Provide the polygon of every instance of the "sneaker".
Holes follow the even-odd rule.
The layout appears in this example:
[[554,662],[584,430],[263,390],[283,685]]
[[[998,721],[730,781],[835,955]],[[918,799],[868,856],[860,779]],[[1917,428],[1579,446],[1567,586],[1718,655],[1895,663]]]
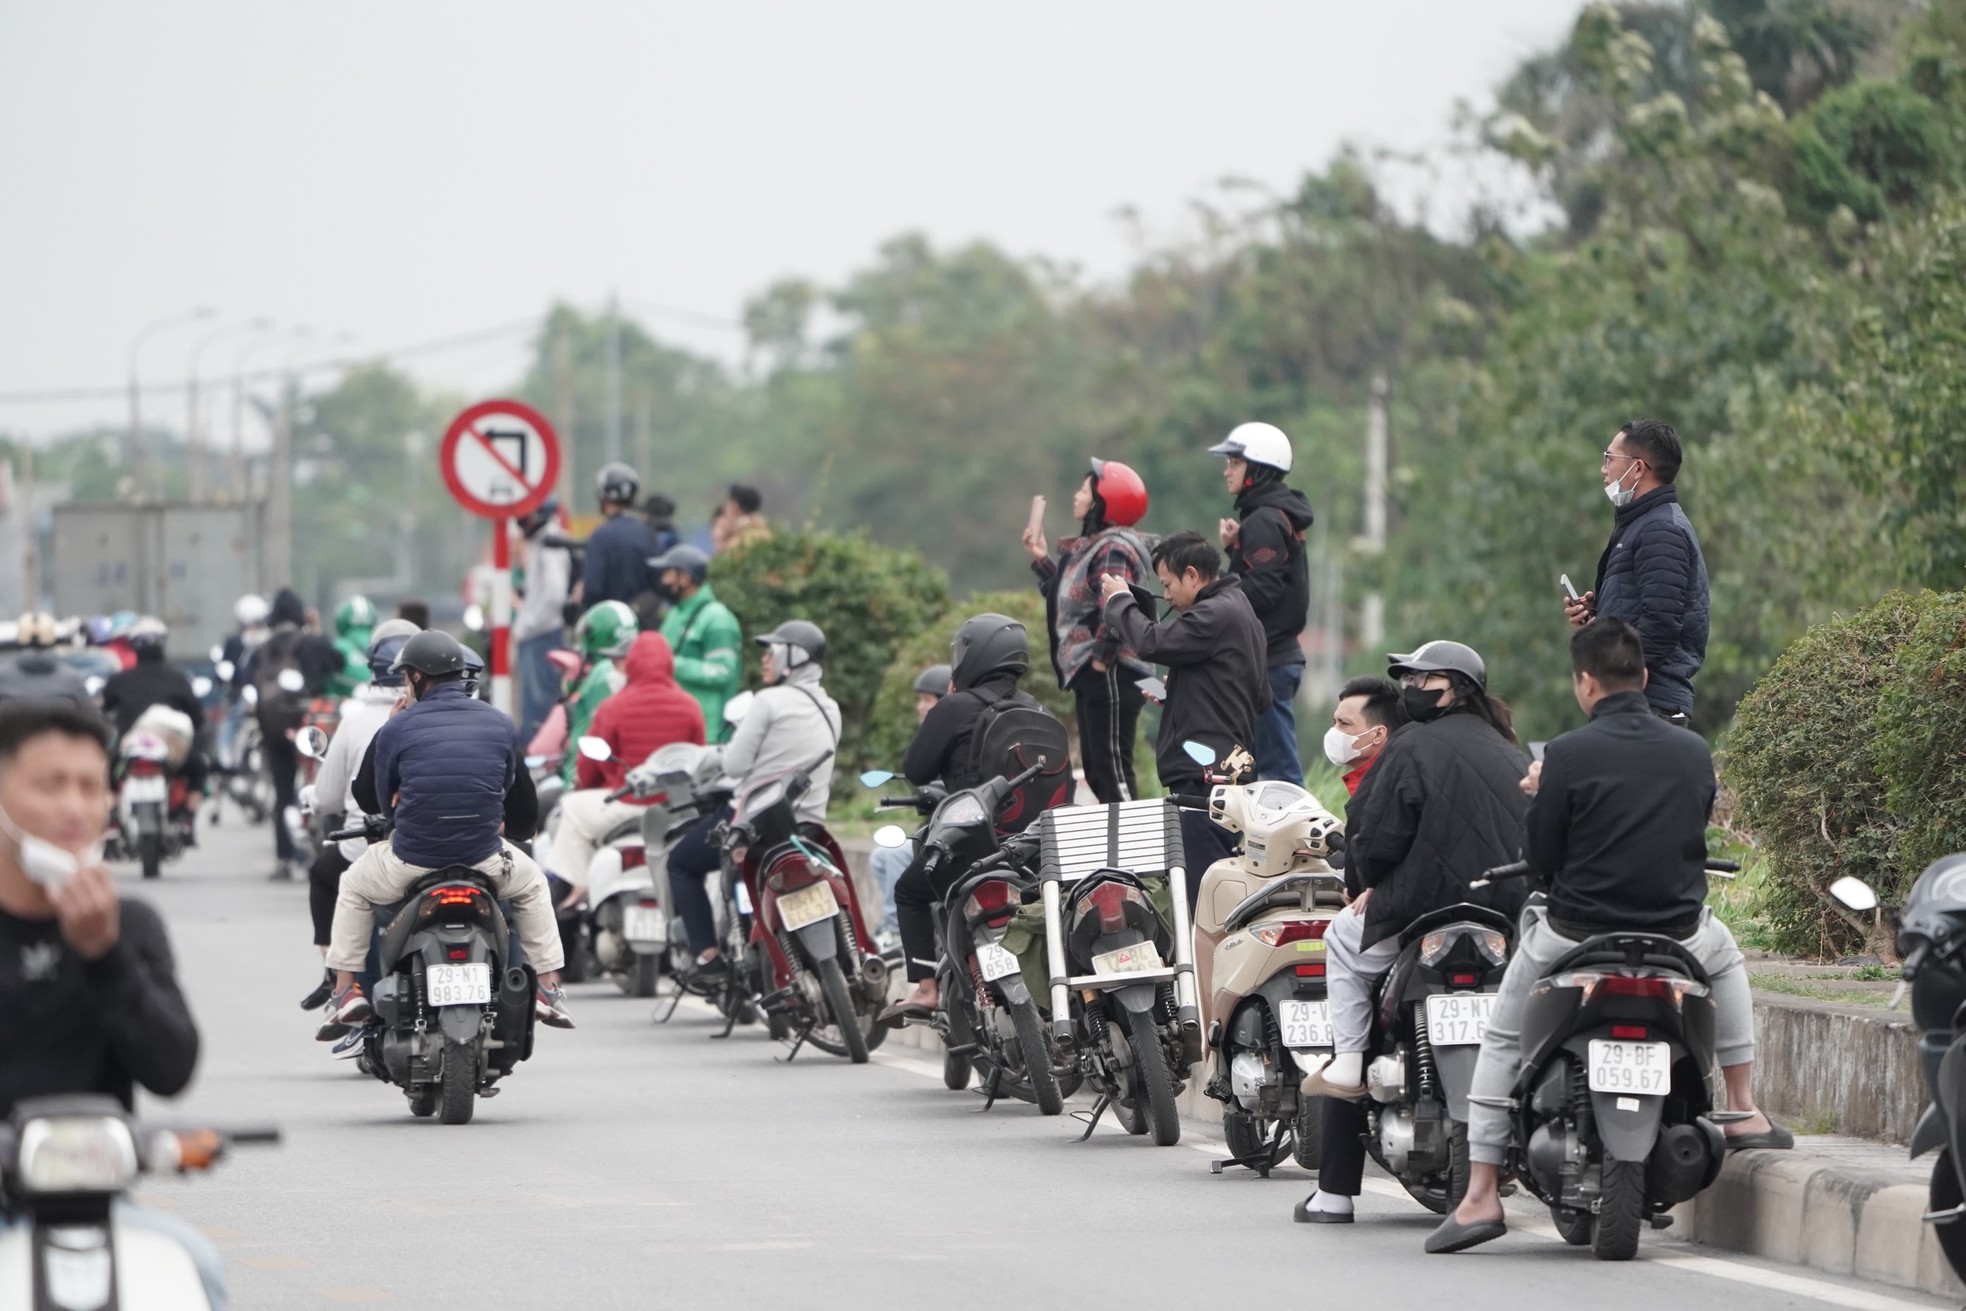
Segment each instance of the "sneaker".
[[328,1003],[325,1020],[317,1031],[317,1041],[330,1041],[344,1036],[351,1027],[360,1025],[373,1016],[372,1008],[360,989],[359,983],[344,991],[336,993]]
[[321,982],[300,1003],[302,1010],[315,1010],[321,1008],[331,999],[334,989],[334,973],[330,970],[324,970]]
[[540,1022],[560,1029],[572,1029],[576,1026],[565,1010],[565,992],[558,986],[551,988],[540,987],[536,994],[535,1017]]
[[699,960],[686,971],[679,982],[686,990],[701,996],[708,996],[719,990],[730,974],[730,965],[727,957],[720,953],[706,961]]
[[330,1052],[331,1058],[338,1060],[353,1059],[361,1054],[368,1036],[366,1028],[354,1028],[333,1045]]

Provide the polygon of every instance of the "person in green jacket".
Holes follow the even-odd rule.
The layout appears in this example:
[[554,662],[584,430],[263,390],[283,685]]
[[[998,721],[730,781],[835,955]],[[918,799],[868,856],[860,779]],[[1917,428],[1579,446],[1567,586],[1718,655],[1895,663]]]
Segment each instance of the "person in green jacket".
[[334,616],[335,637],[333,644],[342,656],[342,671],[327,679],[326,694],[339,699],[352,696],[356,689],[371,680],[367,654],[372,632],[377,623],[377,610],[366,597],[358,594],[342,601]]
[[634,611],[625,603],[609,599],[594,606],[584,613],[575,628],[575,645],[587,663],[587,669],[567,706],[568,731],[561,773],[568,787],[573,788],[579,761],[578,742],[588,732],[598,707],[624,685],[625,679],[614,663],[626,655],[640,631]]
[[735,614],[717,598],[706,580],[710,559],[694,546],[678,545],[649,561],[661,591],[673,602],[662,622],[661,633],[674,652],[676,682],[696,699],[703,711],[710,742],[727,740],[731,727],[724,722],[724,707],[741,686],[741,627]]

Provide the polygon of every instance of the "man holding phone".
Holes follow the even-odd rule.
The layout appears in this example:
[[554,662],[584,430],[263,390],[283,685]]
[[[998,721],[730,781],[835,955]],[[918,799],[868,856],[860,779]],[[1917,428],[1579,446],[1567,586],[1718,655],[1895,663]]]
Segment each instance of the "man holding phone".
[[1710,623],[1709,581],[1698,537],[1680,504],[1674,484],[1684,456],[1680,436],[1669,423],[1643,417],[1622,425],[1601,457],[1601,475],[1606,496],[1616,508],[1613,536],[1600,558],[1594,589],[1578,597],[1564,575],[1565,611],[1572,629],[1582,628],[1596,618],[1621,619],[1640,633],[1649,680],[1644,693],[1654,715],[1682,726],[1688,725],[1693,705],[1692,679],[1703,664]]

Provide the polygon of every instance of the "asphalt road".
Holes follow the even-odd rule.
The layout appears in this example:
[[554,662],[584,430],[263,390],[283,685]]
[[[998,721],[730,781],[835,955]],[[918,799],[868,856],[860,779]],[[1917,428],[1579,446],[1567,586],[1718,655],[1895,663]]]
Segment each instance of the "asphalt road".
[[1934,1300],[1650,1237],[1638,1262],[1608,1267],[1561,1245],[1526,1206],[1516,1233],[1476,1254],[1427,1258],[1419,1245],[1434,1222],[1384,1179],[1370,1179],[1355,1227],[1294,1226],[1290,1208],[1310,1187],[1300,1170],[1212,1177],[1201,1133],[1160,1150],[1105,1123],[1086,1144],[1072,1143],[1079,1126],[1013,1103],[979,1115],[980,1097],[942,1089],[938,1067],[910,1048],[879,1052],[866,1068],[811,1051],[784,1065],[782,1048],[754,1027],[720,1043],[707,1008],[687,1001],[667,1027],[651,1024],[652,1007],[595,984],[571,990],[578,1031],[542,1030],[535,1053],[465,1127],[412,1119],[399,1092],[328,1058],[296,1002],[317,976],[302,884],[269,884],[270,835],[221,827],[142,893],[164,912],[206,1048],[195,1084],[169,1114],[282,1125],[283,1145],[240,1153],[206,1178],[148,1184],[141,1199],[173,1209],[210,1232],[227,1258],[234,1307],[289,1308],[374,1303],[438,1308],[627,1307],[1054,1307],[1280,1305],[1485,1308],[1572,1305],[1592,1311],[1843,1306],[1875,1311],[1942,1305]]

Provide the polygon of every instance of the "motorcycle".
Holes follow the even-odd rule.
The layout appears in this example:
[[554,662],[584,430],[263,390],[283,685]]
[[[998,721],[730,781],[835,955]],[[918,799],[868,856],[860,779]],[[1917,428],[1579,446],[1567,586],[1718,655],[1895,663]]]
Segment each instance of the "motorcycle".
[[[1510,1159],[1516,1178],[1549,1207],[1554,1225],[1568,1244],[1589,1245],[1600,1260],[1629,1260],[1636,1254],[1642,1228],[1668,1226],[1664,1211],[1695,1196],[1718,1177],[1727,1151],[1721,1125],[1753,1113],[1715,1111],[1712,1097],[1715,1015],[1705,973],[1691,953],[1672,937],[1618,930],[1594,935],[1554,962],[1527,998],[1522,1021],[1523,1064],[1512,1096],[1495,1103],[1512,1114]],[[1488,872],[1483,880],[1525,876],[1529,867],[1520,861]],[[1728,874],[1739,868],[1730,862],[1708,861],[1709,870]]]
[[[445,1124],[469,1123],[478,1097],[497,1096],[498,1082],[533,1053],[536,973],[517,956],[515,941],[490,881],[474,868],[459,866],[434,871],[417,881],[391,920],[376,927],[373,950],[374,982],[367,990],[374,1011],[357,1064],[364,1072],[404,1090],[413,1116],[437,1116]],[[387,840],[387,823],[379,817],[368,817],[362,826],[327,834],[328,840]]]
[[[1896,915],[1896,947],[1901,960],[1899,989],[1891,1004],[1895,1010],[1909,990],[1913,1020],[1920,1033],[1920,1059],[1931,1100],[1913,1130],[1908,1154],[1914,1159],[1939,1148],[1930,1177],[1926,1222],[1935,1226],[1935,1237],[1953,1272],[1966,1279],[1966,1155],[1966,963],[1960,959],[1966,925],[1966,855],[1953,854],[1932,863],[1919,875],[1903,908]],[[1880,905],[1875,892],[1860,880],[1844,876],[1830,885],[1830,894],[1851,911],[1872,912]]]
[[22,1100],[0,1132],[0,1191],[5,1191],[3,1208],[24,1223],[0,1227],[0,1305],[48,1311],[135,1311],[140,1308],[209,1308],[206,1289],[190,1254],[166,1234],[115,1216],[112,1205],[128,1193],[140,1174],[181,1174],[210,1169],[236,1145],[278,1143],[279,1132],[271,1128],[224,1130],[165,1126],[133,1119],[112,1097],[77,1095]]
[[[272,808],[273,792],[270,778],[264,766],[263,748],[257,718],[251,712],[256,690],[250,699],[242,695],[237,704],[224,706],[217,716],[221,724],[237,711],[237,728],[228,736],[222,729],[215,734],[220,747],[215,764],[215,772],[220,780],[219,799],[232,801],[245,815],[249,823],[256,824],[266,820]],[[216,676],[221,684],[229,686],[236,672],[231,662],[222,659],[221,648],[214,646],[212,650]],[[215,807],[212,814],[215,824],[222,813],[222,807]]]
[[1344,879],[1325,859],[1344,848],[1340,822],[1300,786],[1274,781],[1212,788],[1210,819],[1242,837],[1240,853],[1214,862],[1202,878],[1195,913],[1195,957],[1207,1008],[1211,1074],[1204,1091],[1223,1104],[1224,1137],[1231,1155],[1211,1166],[1218,1175],[1228,1166],[1245,1166],[1264,1176],[1288,1155],[1305,1169],[1317,1169],[1325,1099],[1300,1094],[1303,1075],[1332,1053],[1332,1025],[1325,991],[1324,932],[1345,903]]
[[1053,1038],[1078,1049],[1083,1076],[1100,1093],[1082,1140],[1090,1135],[1108,1107],[1129,1134],[1150,1134],[1157,1145],[1173,1145],[1181,1135],[1176,1099],[1202,1049],[1183,854],[1175,802],[1170,799],[1053,808],[1037,821]]
[[831,757],[830,751],[804,768],[750,783],[738,796],[722,845],[726,905],[725,950],[731,971],[716,1000],[728,1019],[722,1036],[727,1036],[750,1008],[767,1016],[774,1036],[796,1036],[788,1061],[807,1043],[864,1064],[886,1033],[875,1021],[886,1000],[888,966],[874,947],[842,849],[823,825],[797,820],[794,805],[810,786],[810,772]]
[[[938,1005],[929,1025],[944,1042],[944,1083],[954,1091],[966,1087],[973,1067],[985,1075],[986,1109],[1004,1092],[1033,1101],[1044,1115],[1057,1115],[1080,1082],[1076,1059],[1049,1036],[1036,999],[1025,982],[1018,957],[1001,945],[1016,909],[1037,894],[1038,880],[1023,870],[1038,854],[1037,838],[1016,836],[1000,847],[993,823],[1017,788],[1046,769],[1043,757],[1016,778],[996,777],[970,790],[948,795],[930,788],[913,797],[883,799],[881,808],[910,807],[931,814],[916,840],[928,875],[955,863],[967,867],[937,908]],[[900,826],[887,826],[873,835],[876,844],[896,848],[908,840]],[[861,776],[862,785],[878,788],[896,776],[885,771],[871,771]]]
[[194,820],[188,783],[182,773],[173,769],[169,744],[157,733],[136,727],[124,736],[118,747],[116,799],[106,854],[113,859],[136,858],[144,879],[160,878],[163,863],[178,858],[190,842]]

